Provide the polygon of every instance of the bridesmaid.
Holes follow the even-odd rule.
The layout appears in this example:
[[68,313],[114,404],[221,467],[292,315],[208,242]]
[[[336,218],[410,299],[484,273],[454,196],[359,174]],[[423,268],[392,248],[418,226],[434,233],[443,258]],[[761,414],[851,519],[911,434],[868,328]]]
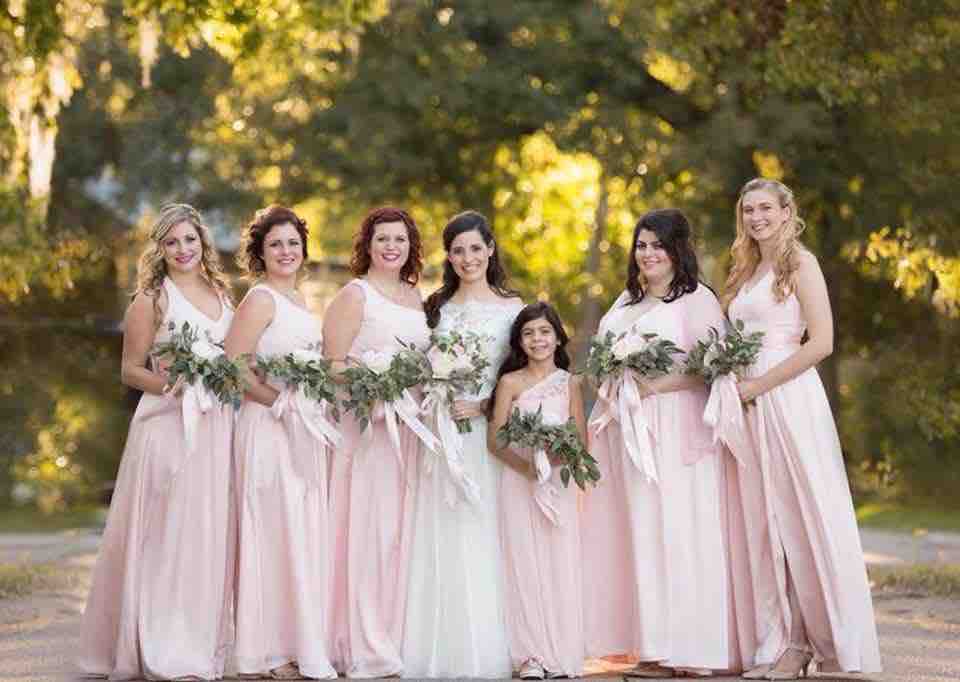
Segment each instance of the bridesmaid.
[[[498,368],[508,351],[510,326],[523,305],[517,294],[506,287],[506,275],[500,261],[494,236],[484,216],[472,210],[454,216],[442,232],[447,258],[444,264],[442,286],[425,301],[427,324],[441,332],[472,330],[488,337],[484,344],[489,365],[484,386],[476,395],[465,396],[453,404],[452,418],[471,420],[472,431],[463,435],[463,468],[479,489],[480,503],[448,502],[452,485],[444,465],[422,466],[417,482],[414,546],[412,551],[410,583],[404,633],[404,675],[412,677],[441,677],[504,678],[511,673],[505,626],[497,490],[503,465],[487,451],[485,411]],[[424,451],[423,458],[436,457]]]
[[580,676],[584,663],[584,647],[581,593],[582,571],[580,521],[577,506],[578,495],[575,489],[563,489],[557,466],[545,482],[538,483],[535,460],[528,453],[498,446],[496,435],[515,407],[527,413],[542,408],[546,423],[564,423],[572,416],[583,439],[585,428],[580,385],[567,370],[571,362],[565,349],[568,337],[557,314],[549,304],[539,302],[526,306],[512,323],[509,355],[501,366],[492,400],[492,415],[488,430],[488,448],[505,463],[500,486],[501,535],[506,579],[507,628],[512,662],[522,680]]
[[[79,666],[83,673],[119,679],[170,679],[174,678],[215,679],[222,676],[231,633],[232,546],[230,485],[232,409],[218,404],[197,418],[181,409],[180,389],[172,391],[163,372],[147,367],[152,344],[170,339],[169,325],[181,326],[185,321],[216,340],[222,339],[232,318],[228,290],[208,229],[195,209],[182,203],[164,206],[150,232],[149,245],[139,260],[137,292],[125,314],[121,382],[144,393],[132,421],[83,620]],[[195,442],[187,444],[184,424],[195,418]]]
[[[327,469],[324,447],[305,432],[303,418],[286,399],[281,386],[248,373],[251,384],[237,419],[235,442],[239,522],[238,576],[236,588],[237,620],[236,665],[239,674],[287,679],[337,677],[326,651],[326,630],[329,553],[327,510]],[[289,208],[274,205],[257,212],[244,232],[238,260],[248,276],[256,282],[243,299],[226,338],[226,349],[230,357],[283,355],[298,349],[317,348],[321,338],[319,325],[296,286],[307,253],[307,224]]]
[[[595,656],[626,655],[640,660],[629,676],[663,678],[682,674],[702,677],[729,666],[728,630],[728,582],[722,520],[719,452],[702,420],[707,393],[702,380],[676,372],[645,381],[628,374],[614,385],[604,384],[590,419],[590,448],[603,473],[599,486],[587,493],[584,505],[584,555],[592,558],[584,596],[588,654]],[[721,307],[714,293],[697,279],[699,271],[688,221],[678,209],[663,209],[646,213],[635,226],[625,289],[600,322],[599,333],[654,333],[687,351],[699,340],[707,337],[709,327],[724,328]]]
[[[406,424],[399,423],[399,447],[392,440],[382,415],[372,421],[365,434],[349,413],[341,420],[344,442],[331,464],[331,521],[335,538],[333,653],[337,664],[351,677],[382,677],[402,675],[404,668],[401,653],[413,511],[412,489],[420,442]],[[351,268],[357,278],[348,283],[331,302],[324,324],[325,354],[337,371],[366,355],[377,353],[392,355],[399,349],[398,339],[425,347],[430,337],[417,284],[422,267],[420,234],[412,217],[404,210],[387,207],[369,212],[355,237]]]
[[765,332],[760,358],[739,386],[757,459],[756,466],[730,467],[731,550],[740,647],[749,678],[794,679],[814,660],[823,670],[879,672],[880,664],[875,624],[861,546],[840,446],[831,410],[815,366],[833,350],[833,322],[826,284],[816,259],[797,239],[804,226],[790,189],[775,180],[753,179],[742,188],[736,208],[737,236],[731,249],[732,265],[723,297],[731,320],[743,320],[747,330]]

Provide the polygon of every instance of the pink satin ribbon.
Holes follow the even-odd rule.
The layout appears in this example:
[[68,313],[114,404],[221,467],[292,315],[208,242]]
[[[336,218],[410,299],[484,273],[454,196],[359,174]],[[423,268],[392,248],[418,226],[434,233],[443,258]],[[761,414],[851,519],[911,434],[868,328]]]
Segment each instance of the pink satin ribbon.
[[[323,485],[326,479],[324,459],[329,449],[334,450],[343,442],[339,432],[326,418],[327,404],[310,399],[301,388],[295,389],[289,387],[282,390],[270,408],[273,417],[284,422],[291,439],[294,469],[300,477],[316,485]],[[319,455],[312,456],[312,449],[300,446],[296,443],[301,427],[320,445]]]
[[741,466],[746,467],[748,459],[749,437],[747,431],[742,402],[737,387],[737,382],[734,374],[727,374],[718,378],[713,382],[703,416],[704,423],[712,428],[714,444],[721,440]]
[[608,378],[602,383],[598,392],[598,398],[601,402],[601,413],[590,422],[590,427],[598,434],[612,421],[619,422],[625,449],[634,466],[641,472],[648,482],[658,483],[658,476],[653,451],[653,443],[654,437],[646,418],[643,402],[633,371],[628,369],[616,378]]

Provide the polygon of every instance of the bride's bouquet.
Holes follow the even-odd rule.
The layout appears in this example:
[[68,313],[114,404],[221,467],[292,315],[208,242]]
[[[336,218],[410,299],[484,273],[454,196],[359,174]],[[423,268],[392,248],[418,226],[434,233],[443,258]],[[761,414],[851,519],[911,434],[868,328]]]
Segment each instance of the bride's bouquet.
[[600,408],[589,426],[598,433],[614,420],[620,425],[624,448],[633,463],[649,481],[657,481],[658,477],[653,452],[650,430],[636,378],[651,378],[668,374],[675,365],[674,356],[683,352],[674,342],[652,333],[644,333],[631,329],[618,335],[611,331],[592,339],[584,372],[599,383],[598,398]]
[[175,391],[192,387],[198,390],[202,388],[211,393],[223,404],[232,405],[236,410],[240,407],[246,386],[244,378],[244,367],[239,359],[232,360],[227,357],[221,344],[215,341],[207,333],[203,338],[197,329],[185,321],[178,331],[176,325],[172,320],[167,328],[171,333],[169,340],[155,344],[151,352],[152,357],[169,359],[169,364],[165,365],[170,385]]
[[571,478],[581,489],[586,490],[587,483],[596,485],[601,476],[596,459],[587,451],[580,438],[575,422],[572,418],[563,423],[550,423],[545,421],[541,406],[536,412],[525,412],[515,407],[504,427],[498,431],[497,438],[502,448],[512,445],[523,448],[529,448],[534,453],[534,463],[537,469],[538,478],[542,482],[550,476],[551,470],[548,453],[554,456],[560,462],[560,477],[564,486],[568,488]]
[[[484,372],[490,364],[484,351],[483,343],[488,338],[471,332],[450,331],[446,333],[434,333],[431,338],[431,344],[426,353],[430,368],[430,374],[426,387],[428,395],[425,407],[432,406],[449,411],[458,395],[478,393],[482,388],[485,376]],[[473,430],[469,419],[455,420],[457,431],[462,434]]]
[[299,413],[309,433],[322,444],[335,447],[341,442],[340,434],[326,418],[327,411],[339,422],[340,412],[336,396],[336,387],[331,374],[330,363],[323,358],[316,346],[295,350],[287,354],[269,357],[257,356],[257,370],[265,376],[274,378],[284,384],[285,388],[277,398],[271,409],[275,417],[282,418],[284,414]]
[[689,353],[685,365],[685,373],[701,376],[710,387],[710,394],[703,415],[704,422],[713,429],[714,442],[723,441],[736,459],[744,465],[749,452],[749,442],[744,421],[742,404],[736,384],[739,376],[757,360],[762,346],[763,332],[759,331],[746,334],[743,321],[738,320],[721,336],[717,328],[710,328],[708,339],[696,343]]
[[737,320],[722,337],[716,328],[710,327],[708,339],[697,342],[688,354],[684,367],[685,373],[702,376],[707,384],[713,384],[718,378],[732,374],[738,376],[755,363],[762,346],[763,332],[759,331],[746,334],[743,320]]
[[616,379],[629,369],[644,377],[653,377],[669,373],[674,365],[674,355],[682,353],[681,349],[668,339],[664,339],[653,333],[642,333],[632,330],[617,335],[610,330],[603,337],[598,336],[591,340],[584,372],[601,383],[608,379]]

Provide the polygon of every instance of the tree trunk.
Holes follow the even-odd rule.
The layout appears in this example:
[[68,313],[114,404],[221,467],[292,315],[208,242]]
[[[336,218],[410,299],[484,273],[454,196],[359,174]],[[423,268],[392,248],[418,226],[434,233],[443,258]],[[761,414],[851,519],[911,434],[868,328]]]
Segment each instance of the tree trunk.
[[602,166],[598,182],[598,203],[595,211],[593,229],[588,252],[584,267],[587,284],[583,298],[583,304],[577,326],[573,356],[581,360],[589,345],[589,339],[594,335],[601,316],[601,299],[592,293],[591,289],[599,269],[601,257],[601,243],[605,240],[609,203],[606,173]]

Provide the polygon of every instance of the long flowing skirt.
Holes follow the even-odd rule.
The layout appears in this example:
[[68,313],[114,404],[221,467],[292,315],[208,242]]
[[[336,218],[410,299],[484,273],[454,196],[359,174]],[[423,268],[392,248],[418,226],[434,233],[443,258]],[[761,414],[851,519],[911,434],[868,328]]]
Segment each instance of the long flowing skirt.
[[340,421],[344,442],[331,461],[330,495],[332,532],[335,550],[332,603],[331,648],[335,666],[349,676],[366,678],[398,675],[403,672],[402,644],[413,514],[413,479],[419,449],[416,437],[404,424],[399,426],[401,448],[399,453],[391,441],[384,421],[380,418],[371,424],[369,432],[363,433],[349,414]]
[[511,671],[505,623],[499,524],[499,486],[503,464],[486,449],[486,419],[479,417],[472,420],[472,431],[464,434],[465,468],[480,490],[481,501],[475,506],[459,498],[452,507],[448,500],[452,491],[444,463],[425,449],[421,455],[417,485],[413,543],[404,633],[403,657],[405,677],[457,677],[486,678],[509,677]]
[[729,588],[721,506],[722,469],[717,452],[696,455],[705,446],[690,424],[690,415],[702,415],[702,402],[691,392],[677,392],[645,399],[644,409],[651,432],[658,482],[648,481],[628,457],[618,423],[613,421],[598,433],[591,428],[590,439],[591,453],[598,459],[602,476],[600,486],[587,492],[584,507],[584,557],[590,557],[584,580],[587,651],[592,656],[626,655],[672,667],[725,669],[730,665]]
[[181,410],[172,397],[144,394],[131,424],[83,621],[79,665],[83,673],[119,679],[168,679],[187,675],[213,680],[223,675],[226,654],[232,635],[232,593],[235,538],[231,483],[232,479],[231,440],[233,417],[230,408],[215,408],[200,418],[195,452],[187,454]]
[[558,526],[549,520],[535,500],[533,481],[509,468],[504,468],[500,488],[500,504],[502,547],[505,571],[507,627],[512,665],[517,669],[529,658],[537,659],[546,670],[568,676],[578,676],[583,668],[585,653],[581,585],[582,577],[580,523],[577,506],[578,494],[574,483],[568,490],[563,488],[556,470],[551,482],[560,490],[554,501],[561,522]]
[[[773,661],[791,641],[792,609],[799,609],[804,629],[823,670],[873,672],[881,670],[873,610],[857,526],[835,423],[818,374],[812,369],[757,398],[756,406],[747,410],[747,420],[754,448],[753,459],[746,468],[728,467],[728,509],[733,585],[736,601],[737,635],[744,668]],[[750,372],[759,375],[778,363],[796,349],[766,350]],[[792,584],[796,599],[790,600],[787,590],[788,579]]]
[[[337,674],[329,662],[327,631],[330,553],[326,480],[309,480],[298,474],[306,467],[296,467],[295,457],[324,458],[317,442],[308,436],[292,437],[289,424],[275,418],[267,407],[247,401],[238,416],[235,445],[238,468],[239,550],[237,585],[237,630],[236,659],[238,673],[262,673],[295,661],[302,674],[312,678],[334,678]],[[328,467],[316,467],[325,474]]]

